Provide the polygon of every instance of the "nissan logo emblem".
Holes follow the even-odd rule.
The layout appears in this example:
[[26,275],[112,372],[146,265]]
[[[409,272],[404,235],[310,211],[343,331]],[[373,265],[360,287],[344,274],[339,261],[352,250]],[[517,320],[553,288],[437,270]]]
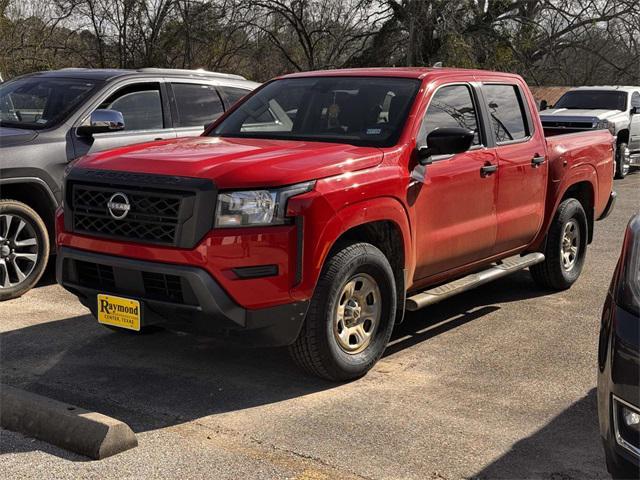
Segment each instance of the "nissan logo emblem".
[[112,195],[109,200],[107,204],[107,208],[111,217],[117,220],[124,219],[128,214],[131,207],[128,197],[124,193],[118,192]]

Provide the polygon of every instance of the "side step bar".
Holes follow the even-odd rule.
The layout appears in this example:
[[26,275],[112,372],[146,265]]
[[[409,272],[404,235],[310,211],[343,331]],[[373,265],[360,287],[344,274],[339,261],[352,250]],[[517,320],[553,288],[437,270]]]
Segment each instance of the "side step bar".
[[436,303],[455,295],[469,290],[528,267],[535,264],[542,262],[545,258],[544,254],[536,252],[522,256],[511,257],[503,260],[495,264],[486,270],[468,275],[459,279],[419,293],[407,298],[405,310],[414,311]]
[[630,158],[630,162],[631,166],[640,166],[640,153],[635,153],[637,154],[632,154]]

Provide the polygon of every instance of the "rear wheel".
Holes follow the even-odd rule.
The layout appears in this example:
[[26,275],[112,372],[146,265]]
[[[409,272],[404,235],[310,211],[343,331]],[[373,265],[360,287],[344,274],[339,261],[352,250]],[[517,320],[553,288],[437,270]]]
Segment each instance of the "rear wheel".
[[616,170],[615,179],[621,179],[626,177],[630,170],[631,159],[631,155],[630,150],[626,142],[622,142],[617,146],[616,166]]
[[558,290],[568,289],[578,278],[582,270],[586,253],[588,236],[586,215],[580,202],[575,199],[566,199],[561,203],[549,228],[545,250],[545,261],[531,267],[530,271],[534,280],[541,286]]
[[345,381],[361,377],[369,371],[382,355],[390,337],[394,324],[397,298],[393,271],[385,255],[373,245],[365,243],[356,243],[339,248],[328,260],[322,272],[308,311],[301,333],[290,349],[291,356],[297,364],[310,373],[332,381]]
[[0,200],[0,301],[16,298],[22,295],[32,288],[41,277],[45,269],[49,254],[49,239],[47,230],[43,221],[35,211],[25,204],[14,200]]

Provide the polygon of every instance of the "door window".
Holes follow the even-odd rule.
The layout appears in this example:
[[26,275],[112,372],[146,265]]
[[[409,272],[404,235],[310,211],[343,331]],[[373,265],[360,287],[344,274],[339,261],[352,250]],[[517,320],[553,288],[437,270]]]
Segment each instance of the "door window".
[[119,90],[102,103],[98,108],[103,109],[109,109],[121,112],[124,119],[126,131],[149,130],[163,129],[163,113],[160,92],[158,83],[152,84],[140,84],[128,86]]
[[218,89],[226,100],[226,106],[229,107],[231,106],[248,94],[251,90],[236,87],[220,86]]
[[173,83],[172,87],[176,103],[178,114],[177,124],[175,121],[175,127],[201,127],[214,121],[225,111],[220,98],[214,86],[201,84],[183,83]]
[[474,146],[481,144],[480,136],[478,126],[477,110],[475,106],[471,91],[469,87],[465,85],[453,85],[443,87],[436,91],[429,104],[421,129],[419,137],[422,146],[426,144],[426,139],[429,134],[438,128],[457,127],[466,128],[475,132],[475,136],[473,142]]
[[519,91],[517,87],[513,85],[485,85],[484,90],[488,104],[488,109],[491,121],[491,125],[498,144],[525,139],[530,135],[530,130],[527,123],[524,105]]
[[640,109],[640,92],[634,92],[631,98],[631,106],[632,108],[636,107],[636,108]]

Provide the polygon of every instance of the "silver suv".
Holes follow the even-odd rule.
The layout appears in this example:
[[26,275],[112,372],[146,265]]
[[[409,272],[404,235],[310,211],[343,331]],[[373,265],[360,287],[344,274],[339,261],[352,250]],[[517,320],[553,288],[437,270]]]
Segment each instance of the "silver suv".
[[616,178],[624,178],[633,166],[640,167],[640,86],[597,86],[595,87],[581,87],[570,90],[563,95],[553,107],[540,114],[543,125],[546,129],[556,129],[564,131],[580,131],[592,129],[609,129],[617,140]]
[[0,85],[0,301],[19,296],[29,290],[43,274],[53,242],[54,213],[61,200],[61,188],[64,171],[69,162],[83,155],[130,144],[202,134],[205,126],[223,114],[232,104],[259,85],[240,76],[195,70],[144,69],[132,70],[64,69],[56,71],[35,73],[13,79]]

